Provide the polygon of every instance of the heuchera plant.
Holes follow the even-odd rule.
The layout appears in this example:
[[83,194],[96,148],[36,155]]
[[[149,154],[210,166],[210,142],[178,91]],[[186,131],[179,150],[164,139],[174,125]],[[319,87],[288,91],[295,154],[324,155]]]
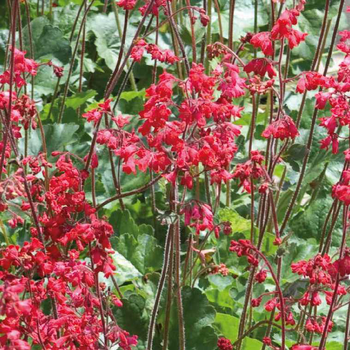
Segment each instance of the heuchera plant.
[[[270,24],[262,31],[248,32],[234,43],[232,34],[241,19],[234,17],[236,2],[230,0],[227,29],[222,21],[219,1],[204,1],[203,8],[188,1],[183,6],[167,0],[105,2],[73,1],[78,10],[70,38],[73,49],[72,61],[65,68],[55,60],[35,59],[35,34],[31,30],[38,18],[53,18],[53,11],[65,5],[63,1],[38,4],[36,19],[30,23],[34,1],[8,0],[9,25],[4,64],[0,79],[1,140],[0,145],[0,228],[4,238],[0,250],[0,349],[7,349],[195,349],[257,349],[302,350],[325,349],[334,327],[335,313],[345,309],[341,349],[347,349],[349,343],[350,309],[349,302],[350,248],[347,244],[350,197],[349,140],[350,110],[350,30],[338,31],[345,0],[337,1],[338,14],[333,24],[329,18],[330,0],[323,1],[324,14],[311,68],[291,70],[292,50],[298,49],[309,37],[298,25],[308,1],[270,1]],[[130,268],[116,254],[119,248],[111,203],[125,213],[131,205],[127,198],[149,195],[155,229],[164,247],[163,261],[159,263],[152,296],[148,296],[147,332],[131,332],[122,315],[136,311],[130,307],[123,311],[132,283],[119,285],[117,279],[121,270]],[[84,58],[89,14],[92,10],[124,16],[115,66],[105,81],[102,99],[74,111],[79,123],[90,135],[81,147],[49,150],[52,140],[46,136],[56,102],[59,107],[56,123],[61,126],[71,89],[84,93]],[[323,231],[309,233],[318,238],[319,251],[284,265],[286,252],[295,232],[292,223],[305,209],[304,205],[311,197],[303,187],[304,182],[322,182],[328,166],[317,180],[306,177],[311,153],[319,149],[329,150],[326,165],[335,157],[342,162],[341,175],[326,195],[333,200],[328,214],[322,218]],[[194,347],[187,341],[196,330],[186,318],[190,305],[184,301],[186,288],[200,289],[203,296],[213,275],[232,280],[218,291],[219,296],[234,279],[244,284],[244,291],[233,312],[239,318],[232,334],[218,320],[213,324],[215,341],[208,346],[205,336]],[[147,61],[152,61],[152,82],[145,90],[145,100],[137,116],[120,112],[119,102],[129,79],[134,82],[133,68]],[[56,90],[49,100],[38,101],[34,98],[36,77],[44,68],[57,79]],[[300,157],[300,167],[293,180],[287,176],[287,159],[302,136],[305,144]],[[97,187],[99,175],[107,169],[115,194],[99,198]],[[165,26],[172,35],[172,48],[162,48],[159,37]],[[303,113],[310,91],[314,105],[305,131]],[[296,115],[286,102],[289,95],[303,94]],[[150,180],[123,192],[123,178],[132,181],[136,177]],[[292,274],[299,293],[287,293],[285,273]],[[220,24],[220,37],[216,42],[211,31],[214,9]],[[189,42],[185,42],[178,23],[189,17]],[[24,241],[14,242],[7,232],[19,232],[23,229],[27,232]],[[29,147],[37,134],[43,151],[34,152]],[[208,297],[219,313],[225,313],[227,305]],[[264,128],[259,121],[263,101],[267,101]],[[242,202],[248,209],[245,221],[237,212]],[[342,228],[338,244],[332,244],[337,224]],[[336,49],[340,61],[330,72],[331,60]],[[240,222],[224,215],[226,209],[240,217]],[[133,28],[128,19],[136,12],[139,20]],[[155,192],[160,188],[163,192],[163,210]],[[27,35],[30,51],[24,50],[23,35]],[[207,34],[199,43],[196,37],[200,29]],[[318,144],[314,140],[316,130],[323,130]],[[61,79],[66,80],[63,91],[58,99]],[[79,61],[77,88],[74,66]],[[249,224],[242,237],[241,224]],[[255,20],[259,10],[255,1]],[[172,343],[175,329],[177,343]],[[244,343],[255,338],[258,343]],[[46,120],[41,115],[49,110]],[[329,36],[330,46],[324,50]]]

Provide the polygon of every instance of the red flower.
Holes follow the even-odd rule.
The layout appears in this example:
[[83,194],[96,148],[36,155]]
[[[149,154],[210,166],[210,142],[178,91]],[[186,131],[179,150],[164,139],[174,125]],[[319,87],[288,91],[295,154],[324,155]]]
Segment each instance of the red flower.
[[263,131],[262,136],[268,139],[271,135],[274,139],[275,138],[283,140],[287,138],[291,138],[293,139],[298,136],[299,136],[299,134],[298,130],[295,125],[293,119],[286,115],[283,116],[283,117],[272,123]]
[[200,14],[200,18],[201,24],[205,27],[207,26],[210,21],[210,19],[208,15],[206,13],[204,9],[200,8],[199,12]]
[[185,226],[195,227],[196,231],[196,234],[198,234],[202,231],[207,230],[211,231],[214,227],[213,218],[213,214],[211,209],[209,205],[204,203],[196,204],[192,206],[190,205],[185,206],[181,212],[184,216]]
[[319,348],[310,345],[296,344],[294,344],[291,348],[290,350],[316,350]]
[[339,33],[339,34],[341,37],[339,44],[337,46],[338,49],[347,54],[350,54],[350,32],[349,30],[345,30],[340,32]]
[[232,350],[233,348],[233,347],[229,339],[227,339],[222,337],[218,339],[217,345],[220,350]]
[[265,310],[269,312],[273,311],[276,306],[277,306],[278,302],[277,303],[277,298],[273,298],[266,302],[265,306]]
[[265,280],[267,276],[267,270],[262,270],[256,274],[255,279],[258,283],[263,283]]
[[337,154],[339,149],[339,146],[338,135],[334,133],[324,139],[320,141],[321,145],[320,149],[328,149],[328,148],[332,142],[332,152],[333,154]]
[[256,75],[249,79],[250,85],[249,83],[248,87],[251,93],[265,94],[268,91],[273,87],[274,83],[274,79],[270,79],[268,80],[262,81],[260,77]]
[[87,119],[88,122],[93,122],[95,127],[101,118],[103,114],[99,109],[94,109],[87,112],[82,115],[83,118]]
[[116,4],[120,7],[121,7],[125,10],[131,10],[135,7],[136,1],[137,0],[120,0],[116,2],[118,3]]
[[267,73],[270,78],[272,78],[277,75],[276,74],[275,69],[274,71],[272,61],[266,58],[256,58],[258,59],[254,59],[247,64],[244,68],[244,71],[248,73],[254,72],[254,74],[261,75],[259,76],[264,77],[266,73]]
[[280,40],[284,38],[288,39],[290,50],[297,46],[303,41],[304,41],[308,33],[302,33],[292,28],[292,26],[297,24],[297,18],[301,13],[296,9],[291,9],[293,10],[286,9],[281,15],[275,24],[271,31],[271,36],[272,40]]
[[327,82],[327,78],[326,78],[322,75],[316,72],[303,72],[302,75],[297,84],[296,91],[300,93],[304,93],[306,89],[307,90],[309,91],[317,89],[320,86],[325,87]]
[[263,341],[264,344],[270,346],[272,343],[271,338],[267,337],[264,337],[262,341]]
[[317,306],[321,304],[322,302],[322,301],[318,293],[319,292],[313,292],[311,300],[311,304],[314,306]]
[[338,199],[343,202],[347,205],[350,205],[350,186],[348,185],[343,185],[337,184],[333,186],[332,192],[332,196]]
[[239,75],[239,68],[235,65],[230,63],[224,62],[224,66],[226,69],[224,75],[224,79],[221,83],[218,88],[219,91],[222,91],[222,97],[228,99],[237,98],[245,94],[244,88],[246,87],[245,83],[245,79],[241,78]]
[[137,62],[140,62],[142,58],[147,45],[146,41],[142,39],[139,39],[136,43],[134,47],[132,49],[130,56],[132,58]]
[[253,46],[257,48],[261,48],[265,56],[273,56],[274,53],[271,39],[271,35],[270,32],[261,32],[256,34],[251,38],[250,42]]
[[167,49],[165,50],[160,50],[158,46],[154,44],[148,44],[146,49],[149,54],[151,54],[153,60],[158,60],[161,62],[166,62],[170,64],[174,64],[176,62],[180,61],[180,60],[172,51]]
[[260,306],[262,299],[260,296],[259,298],[253,299],[252,298],[251,303],[252,307],[256,307]]
[[331,96],[331,93],[327,92],[320,92],[315,95],[316,101],[316,105],[315,107],[321,110],[325,108],[326,104],[329,100]]

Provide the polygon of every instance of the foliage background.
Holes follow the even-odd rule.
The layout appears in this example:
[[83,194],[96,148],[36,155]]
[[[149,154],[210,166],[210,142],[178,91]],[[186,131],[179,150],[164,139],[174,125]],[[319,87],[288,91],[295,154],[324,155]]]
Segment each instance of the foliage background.
[[[70,41],[71,31],[82,0],[59,0],[51,13],[37,14],[37,1],[29,0],[35,59],[41,63],[50,60],[65,67],[63,76],[58,82],[50,67],[42,66],[34,80],[34,89],[28,84],[28,92],[33,94],[44,125],[49,155],[53,150],[68,151],[82,155],[87,153],[92,135],[91,126],[81,118],[81,113],[92,108],[102,99],[107,80],[116,64],[120,47],[120,30],[123,26],[124,17],[122,11],[111,5],[103,14],[103,2],[96,0],[87,17],[84,42],[86,50],[83,56],[83,68],[79,55],[72,60],[79,21]],[[146,191],[125,200],[127,210],[122,212],[117,201],[107,205],[102,211],[114,227],[113,247],[116,251],[114,258],[118,269],[116,278],[124,295],[124,307],[114,311],[121,326],[132,334],[139,334],[139,349],[144,349],[148,325],[163,257],[165,228],[152,212],[150,194]],[[203,275],[191,286],[183,289],[187,345],[188,350],[215,350],[218,335],[236,341],[239,321],[248,276],[247,263],[227,251],[232,237],[223,236],[218,240],[211,236],[207,245],[216,247],[216,251],[208,258],[217,263],[225,262],[230,272],[229,276]],[[298,294],[299,278],[291,273],[290,262],[309,258],[316,253],[325,217],[332,203],[330,196],[331,186],[339,179],[343,165],[342,153],[337,157],[319,148],[318,142],[326,135],[317,125],[307,171],[301,191],[303,195],[292,215],[287,231],[292,235],[283,249],[283,287]],[[323,15],[322,0],[308,0],[299,20],[299,29],[309,34],[306,41],[291,52],[290,76],[309,69],[317,43]],[[299,173],[314,104],[313,94],[309,92],[306,102],[299,137],[283,158],[287,167],[286,178],[278,205],[278,219],[282,220]],[[117,108],[119,112],[134,116],[133,128],[139,123],[137,116],[145,100],[145,89],[150,85],[154,63],[148,58],[143,58],[141,63],[135,63],[133,74],[120,98]],[[220,206],[219,219],[232,222],[233,238],[246,237],[250,234],[250,196],[240,192],[235,182],[232,187],[232,202],[229,208],[225,206],[225,194],[223,190]],[[234,40],[237,45],[241,36],[254,31],[254,0],[236,0]],[[107,151],[101,147],[98,151],[100,163],[96,177],[97,201],[102,202],[114,194],[114,186],[111,178]],[[245,108],[243,117],[236,123],[244,126],[239,141],[239,150],[234,162],[244,162],[247,158],[246,136],[249,128],[252,107],[249,99],[240,98],[238,103]],[[3,68],[8,35],[9,19],[6,2],[2,0],[0,7],[0,73]],[[335,330],[330,336],[327,350],[342,349],[344,328],[345,310],[335,313]],[[267,123],[267,101],[262,99],[259,105],[254,145],[256,150],[264,143],[261,134]],[[19,229],[11,229],[6,223],[9,217],[2,213],[1,219],[11,243],[22,243],[29,238],[27,222]],[[168,190],[165,179],[156,184],[156,206],[162,211],[160,219],[169,219],[165,194]],[[149,182],[149,176],[141,173],[137,175],[122,175],[122,189],[127,192]],[[269,30],[269,1],[257,1],[259,8],[257,20],[258,31]],[[191,36],[188,16],[180,16],[179,21],[180,33],[189,54],[191,49]],[[228,38],[229,1],[218,0],[224,39]],[[288,90],[285,102],[290,115],[295,117],[302,97]],[[244,341],[244,349],[259,349],[263,344],[254,338],[261,338],[265,332],[262,326]],[[39,130],[30,132],[28,154],[36,155],[42,148]],[[159,30],[159,47],[172,49],[172,41],[169,27],[166,23]],[[139,11],[133,10],[130,17],[126,45],[130,45],[140,18]],[[160,336],[164,321],[165,290],[157,323],[155,349],[161,349]],[[177,315],[174,308],[171,319],[170,350],[178,348],[177,329]],[[62,123],[58,123],[63,91],[71,64],[73,69],[69,82],[69,93],[65,103]],[[274,235],[266,234],[263,252],[273,261],[276,256],[276,247],[272,245]],[[211,28],[211,42],[218,40],[220,31],[217,12],[213,10]],[[198,22],[195,26],[196,44],[199,49],[207,31]],[[254,289],[254,296],[275,289],[271,279]],[[23,48],[29,52],[28,30],[22,6]],[[186,252],[189,229],[181,225],[182,251]],[[333,249],[340,245],[341,225],[339,221],[334,232]],[[265,318],[262,306],[252,312],[252,319],[256,322]],[[331,4],[330,19],[336,15],[340,0],[333,0]],[[247,47],[241,56],[248,61],[255,53]],[[274,175],[277,181],[282,175],[285,165],[278,165]],[[79,93],[79,73],[82,68],[84,73],[83,88]],[[348,25],[345,14],[341,23],[342,29]],[[158,74],[167,66],[158,63]],[[170,72],[176,74],[176,66],[166,68]],[[201,6],[201,1],[191,1],[192,5]],[[156,39],[154,32],[150,37],[150,43]],[[52,102],[56,88],[59,96]],[[45,8],[49,7],[49,1],[45,0]],[[296,340],[291,338],[287,343],[291,344]],[[24,152],[24,142],[19,147]],[[328,41],[323,52],[327,53]],[[335,65],[330,73],[337,71]],[[114,93],[120,88],[117,84]]]

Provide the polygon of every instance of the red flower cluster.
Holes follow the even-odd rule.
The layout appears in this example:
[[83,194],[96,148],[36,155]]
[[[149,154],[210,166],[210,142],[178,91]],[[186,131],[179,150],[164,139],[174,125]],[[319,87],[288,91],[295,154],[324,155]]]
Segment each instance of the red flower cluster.
[[318,348],[311,345],[299,344],[294,344],[291,348],[290,350],[318,350]]
[[[142,141],[134,133],[123,130],[124,122],[120,124],[124,117],[115,117],[109,111],[109,115],[117,123],[118,129],[105,129],[98,132],[97,143],[107,145],[118,156],[122,159],[122,170],[127,173],[136,173],[137,166],[143,172],[150,169],[157,173],[161,171],[164,178],[173,184],[179,177],[181,185],[191,189],[193,185],[193,178],[199,175],[193,171],[201,163],[206,171],[210,172],[211,183],[218,183],[225,182],[234,177],[226,169],[232,160],[237,149],[235,139],[240,133],[240,127],[228,122],[233,117],[238,119],[243,108],[231,104],[232,96],[227,100],[227,90],[221,84],[222,96],[214,100],[215,87],[224,80],[228,89],[227,71],[238,75],[237,66],[228,65],[226,71],[217,69],[209,76],[205,75],[203,66],[193,64],[188,79],[184,81],[180,81],[165,71],[159,77],[159,81],[146,90],[147,99],[143,109],[139,114],[144,123],[137,129],[146,139]],[[187,97],[178,107],[172,99],[175,82],[181,87],[186,95],[198,94],[198,98]],[[103,111],[96,109],[86,113],[84,117],[96,124],[100,120]],[[212,117],[214,121],[213,125],[206,127]],[[190,137],[185,137],[188,130],[192,130]],[[237,80],[229,84],[237,84]]]
[[289,138],[293,139],[299,135],[298,129],[297,128],[293,120],[293,119],[286,115],[285,115],[280,118],[274,121],[263,131],[262,136],[268,139],[271,135],[274,138],[282,140]]
[[316,108],[323,110],[329,102],[331,108],[331,115],[326,117],[320,118],[320,126],[324,127],[327,131],[328,136],[321,141],[321,148],[326,149],[332,144],[332,153],[338,153],[339,145],[339,140],[338,131],[341,127],[350,125],[350,117],[349,96],[348,96],[350,89],[350,50],[349,41],[350,31],[340,32],[341,38],[338,48],[346,54],[346,55],[342,62],[340,63],[337,78],[331,77],[326,77],[316,72],[304,72],[302,73],[297,85],[297,92],[302,93],[308,90],[314,90],[318,88],[324,89],[316,94]]
[[180,61],[180,60],[172,51],[167,49],[163,50],[160,50],[158,46],[154,44],[148,44],[145,40],[141,39],[139,39],[136,44],[132,49],[131,56],[136,62],[140,62],[143,56],[145,51],[150,54],[153,60],[157,60],[161,62],[165,62],[169,64],[173,64],[176,62]]
[[[318,317],[319,321],[316,319],[315,318],[311,318],[307,319],[305,326],[305,329],[309,332],[314,332],[318,334],[322,334],[323,333],[325,329],[326,317]],[[328,325],[327,332],[331,332],[333,327],[333,323],[331,320]]]
[[248,260],[249,263],[254,266],[258,266],[259,262],[259,261],[252,250],[252,243],[248,240],[241,239],[238,241],[232,240],[230,244],[230,246],[229,250],[236,253],[238,257],[246,256]]
[[250,44],[257,48],[261,48],[265,56],[273,56],[273,47],[270,32],[261,32],[254,35],[253,36],[250,41]]
[[135,0],[120,0],[116,2],[117,5],[125,10],[132,10],[135,6],[137,1]]
[[[9,227],[14,228],[24,220],[9,209],[12,200],[22,198],[21,211],[33,215],[35,224],[30,230],[31,240],[24,242],[23,246],[9,244],[0,250],[0,314],[2,321],[0,327],[0,348],[29,349],[36,344],[47,349],[74,349],[78,346],[87,349],[96,349],[101,341],[101,334],[104,333],[109,341],[123,349],[128,350],[137,343],[137,336],[131,336],[111,320],[104,330],[101,318],[101,308],[102,298],[121,306],[116,297],[98,283],[98,276],[101,271],[107,279],[116,269],[111,256],[113,252],[109,239],[113,232],[112,226],[95,215],[95,210],[86,200],[82,185],[87,173],[76,169],[68,153],[53,152],[53,156],[59,156],[56,165],[57,170],[50,179],[47,169],[52,167],[45,155],[40,153],[36,156],[28,156],[19,161],[18,169],[2,181],[0,187],[0,211],[8,210],[12,215],[12,219],[8,220]],[[14,91],[12,95],[10,137],[20,138],[20,124],[26,131],[30,126],[35,129],[37,112],[34,101],[24,94],[19,97]],[[14,62],[15,84],[19,87],[26,83],[20,80],[23,73],[36,74],[37,64],[33,61],[25,58],[25,52],[14,49]],[[95,110],[86,114],[85,117],[97,124],[103,113],[111,113],[108,100]],[[10,96],[8,91],[2,91],[0,95],[0,110],[10,109]],[[4,156],[4,167],[11,154],[10,144],[1,142],[0,149]],[[44,313],[45,304],[51,305],[51,314]],[[90,262],[84,261],[79,254],[86,256],[87,252],[90,256]],[[1,84],[8,83],[6,72],[2,76]],[[21,166],[26,167],[29,172],[25,175]],[[25,189],[24,180],[29,184],[28,190]],[[49,180],[43,184],[42,176]]]
[[327,80],[322,74],[315,72],[307,71],[309,72],[305,72],[301,73],[301,76],[297,83],[296,92],[300,93],[304,93],[307,89],[307,91],[316,90],[319,86],[325,87],[327,82]]
[[110,103],[112,100],[110,99],[98,104],[98,108],[93,109],[83,114],[82,117],[86,119],[89,122],[93,122],[94,124],[94,126],[96,126],[104,114],[111,114],[111,110]]
[[[21,247],[17,245],[10,245],[0,251],[0,279],[2,283],[0,287],[0,313],[2,320],[0,331],[3,335],[0,339],[1,346],[8,344],[17,349],[31,349],[27,339],[48,349],[74,348],[77,343],[86,349],[95,349],[100,341],[100,335],[103,331],[100,315],[101,301],[92,290],[98,287],[104,299],[110,296],[102,285],[98,285],[98,273],[102,272],[107,278],[114,272],[115,266],[110,254],[112,251],[109,239],[113,232],[112,226],[94,215],[94,209],[85,201],[85,194],[80,190],[84,174],[75,168],[68,154],[61,154],[56,164],[58,173],[50,179],[48,191],[39,183],[31,187],[31,194],[34,206],[43,205],[48,209],[38,216],[40,226],[31,229],[32,239]],[[107,336],[109,340],[126,350],[137,343],[137,337],[131,337],[116,324],[112,322],[108,325]],[[29,165],[33,175],[27,175],[29,181],[36,179],[43,167],[50,166],[43,157],[27,157],[22,163]],[[49,316],[43,313],[43,304],[50,301],[54,312]],[[80,259],[80,253],[89,250],[91,258],[90,264]],[[26,277],[17,277],[12,273],[16,269],[21,269]],[[32,206],[24,200],[21,209],[28,212]],[[85,223],[75,221],[78,214],[85,216]],[[23,189],[17,188],[17,196],[25,196]],[[114,304],[121,305],[115,296],[111,295]],[[7,199],[14,198],[12,193]],[[78,250],[72,249],[75,244]],[[42,239],[46,242],[44,246]]]
[[[332,190],[332,196],[343,202],[346,206],[350,204],[350,171],[348,170],[344,170],[342,174],[342,176],[339,182],[333,185]],[[347,155],[346,158],[350,158]]]
[[[249,160],[244,163],[237,165],[233,174],[233,178],[239,178],[240,182],[239,186],[243,186],[243,190],[249,193],[251,193],[254,187],[252,189],[252,181],[260,179],[265,181],[265,176],[266,172],[264,169],[264,165],[262,164],[264,160],[264,156],[261,155],[259,151],[251,151],[251,156]],[[265,192],[267,189],[266,183],[264,181],[259,188],[259,192]]]
[[[13,81],[18,88],[19,88],[26,84],[25,79],[21,75],[28,73],[34,77],[37,73],[38,64],[33,60],[25,57],[26,53],[25,51],[21,51],[15,48],[9,48],[13,52],[14,58],[14,65],[13,69],[14,73]],[[0,75],[0,84],[10,84],[10,75],[11,65],[4,73]]]
[[210,231],[214,229],[213,218],[213,214],[210,207],[206,204],[200,204],[195,203],[194,205],[189,204],[184,207],[181,214],[184,214],[185,226],[195,227],[197,235],[202,231],[206,230],[206,229]]
[[[300,305],[308,305],[317,306],[322,303],[319,293],[325,294],[326,302],[330,305],[333,295],[335,286],[335,282],[337,274],[341,276],[349,275],[350,271],[350,257],[347,253],[343,258],[339,259],[332,263],[330,258],[327,254],[323,255],[318,254],[313,258],[307,261],[300,261],[291,265],[292,271],[293,272],[308,278],[310,282],[310,284],[307,290],[299,300]],[[310,318],[309,327],[311,329],[311,325],[315,328],[314,332],[322,329],[322,325],[317,324],[315,320],[311,319]],[[340,284],[337,289],[337,295],[343,295],[347,294],[346,289]]]
[[232,350],[233,348],[233,347],[229,339],[221,337],[221,338],[218,339],[218,341],[217,345],[220,350]]
[[[306,0],[301,0],[297,6],[292,9],[288,9],[284,10],[278,19],[270,32],[261,32],[253,35],[250,40],[250,44],[257,48],[261,49],[265,56],[273,56],[274,53],[272,41],[278,40],[282,40],[287,39],[291,50],[305,40],[307,33],[302,33],[299,31],[292,28],[293,26],[297,24],[297,18],[300,14],[304,7]],[[272,70],[269,75],[272,77]],[[253,71],[253,69],[249,69],[249,71]],[[269,67],[270,71],[272,68]]]
[[267,73],[270,78],[270,79],[277,75],[273,67],[272,61],[266,58],[256,58],[258,59],[254,59],[251,61],[246,65],[245,64],[244,70],[247,74],[252,72],[255,74],[259,75],[260,77],[264,77],[266,73]]
[[297,18],[302,10],[306,1],[302,0],[295,8],[290,10],[288,9],[284,10],[281,15],[276,22],[271,31],[271,40],[278,40],[287,39],[290,49],[292,49],[297,46],[306,39],[307,33],[303,33],[299,31],[292,28],[292,26],[297,24]]

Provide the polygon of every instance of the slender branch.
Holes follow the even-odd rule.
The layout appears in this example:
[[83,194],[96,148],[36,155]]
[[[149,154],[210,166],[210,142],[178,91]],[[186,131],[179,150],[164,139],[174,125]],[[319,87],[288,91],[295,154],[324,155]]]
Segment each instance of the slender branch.
[[[95,0],[91,0],[91,1],[84,13],[84,15],[82,19],[82,22],[80,26],[76,42],[73,53],[71,58],[70,65],[66,82],[64,91],[60,110],[58,118],[58,123],[62,122],[63,115],[65,108],[65,104],[68,93],[69,85],[71,76],[72,76],[75,58],[78,50],[79,44],[79,40],[83,30],[85,21],[90,9],[92,6]],[[87,1],[88,0],[84,0],[84,5]]]
[[120,193],[122,194],[117,194],[108,199],[101,203],[102,204],[97,205],[96,210],[97,211],[104,207],[106,205],[116,200],[130,196],[136,194],[140,193],[146,190],[161,179],[162,177],[162,175],[160,175],[156,177],[151,181],[147,184],[137,189],[128,192]]
[[149,3],[147,8],[138,26],[133,38],[132,43],[129,48],[129,49],[126,54],[122,63],[114,69],[114,70],[107,85],[104,96],[105,99],[108,99],[112,93],[119,79],[130,56],[132,50],[140,34],[147,17],[151,11],[152,8],[155,0],[151,0]]
[[228,46],[232,51],[233,47],[233,28],[234,20],[235,2],[237,1],[233,0],[230,0],[229,13],[229,27]]
[[165,283],[167,271],[169,266],[171,245],[173,232],[174,232],[173,228],[174,224],[169,224],[166,236],[165,249],[164,256],[163,265],[161,269],[161,273],[156,293],[154,306],[153,307],[150,320],[147,337],[147,346],[146,350],[152,350],[153,341],[155,324],[157,315],[162,294]]
[[[181,276],[180,277],[181,269],[181,261],[180,228],[180,220],[177,220],[174,226],[175,253],[175,272],[176,294],[178,314],[179,334],[179,350],[186,350],[185,341],[185,327],[184,322],[183,307],[181,291],[182,287],[180,280]],[[179,214],[178,204],[178,192],[177,183],[175,183],[174,190],[174,202],[173,204],[175,213]]]

